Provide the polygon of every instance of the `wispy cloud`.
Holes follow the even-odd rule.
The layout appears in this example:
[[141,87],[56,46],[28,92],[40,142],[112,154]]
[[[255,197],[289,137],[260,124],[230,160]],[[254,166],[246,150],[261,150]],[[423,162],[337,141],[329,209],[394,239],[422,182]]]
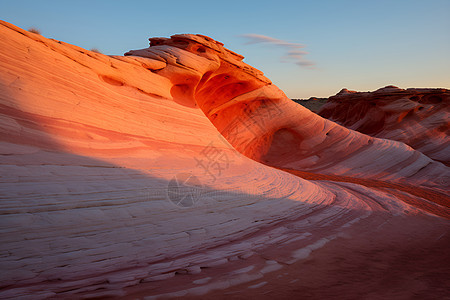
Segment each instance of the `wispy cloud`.
[[282,56],[281,59],[282,62],[293,62],[298,65],[302,67],[306,67],[311,68],[315,66],[315,63],[305,58],[308,52],[301,50],[307,46],[299,43],[293,43],[271,37],[263,35],[255,34],[245,34],[240,36],[247,40],[246,44],[250,44],[265,43],[271,44],[282,47],[286,50],[286,55]]

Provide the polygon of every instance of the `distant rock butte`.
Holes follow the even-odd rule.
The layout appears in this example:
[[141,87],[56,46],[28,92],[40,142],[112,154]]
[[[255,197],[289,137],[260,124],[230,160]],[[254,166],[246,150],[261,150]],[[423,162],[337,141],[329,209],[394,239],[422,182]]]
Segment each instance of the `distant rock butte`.
[[449,165],[450,161],[450,90],[444,89],[423,89],[415,88],[403,89],[393,86],[387,86],[372,92],[357,92],[344,89],[334,96],[330,97],[327,102],[320,110],[319,114],[346,127],[375,137],[399,141],[404,143],[421,152],[431,158]]
[[295,102],[307,108],[313,112],[317,113],[323,105],[327,102],[328,98],[320,98],[312,97],[308,99],[291,99]]
[[[390,221],[397,217],[413,225],[418,217],[439,235],[448,232],[444,218],[450,218],[448,191],[449,168],[401,142],[376,138],[344,127],[324,118],[293,102],[260,71],[244,63],[242,56],[224,48],[223,44],[205,36],[186,34],[150,39],[150,48],[129,51],[125,56],[108,56],[26,31],[6,22],[0,22],[0,188],[1,192],[0,211],[0,298],[63,299],[123,297],[132,285],[145,291],[144,296],[166,295],[174,297],[203,295],[212,289],[221,289],[262,278],[266,274],[300,261],[352,229],[355,236],[365,239],[373,231],[392,234],[402,242],[402,230],[390,231]],[[420,244],[423,235],[412,238]]]

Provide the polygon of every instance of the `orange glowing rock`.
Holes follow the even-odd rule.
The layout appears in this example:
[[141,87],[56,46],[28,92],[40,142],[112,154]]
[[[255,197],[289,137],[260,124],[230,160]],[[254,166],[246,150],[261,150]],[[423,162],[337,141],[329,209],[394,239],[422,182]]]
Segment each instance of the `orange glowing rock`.
[[[383,139],[377,139],[348,129],[315,114],[290,100],[258,70],[242,62],[243,57],[223,47],[223,44],[201,35],[182,34],[166,38],[150,39],[150,48],[130,51],[125,55],[138,56],[161,60],[167,63],[167,67],[157,73],[168,78],[172,82],[171,94],[175,101],[190,107],[199,107],[236,150],[250,158],[268,165],[285,168],[324,174],[336,174],[348,176],[386,180],[416,182],[431,186],[440,186],[448,174],[445,167],[403,144]],[[356,95],[353,91],[343,90],[340,95]]]

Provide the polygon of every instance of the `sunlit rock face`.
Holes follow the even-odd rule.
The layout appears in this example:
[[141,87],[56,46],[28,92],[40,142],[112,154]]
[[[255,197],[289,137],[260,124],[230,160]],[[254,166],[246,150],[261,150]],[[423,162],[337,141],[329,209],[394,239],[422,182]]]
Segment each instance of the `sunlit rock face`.
[[[266,273],[301,260],[374,212],[388,216],[421,216],[427,213],[445,217],[450,216],[443,191],[447,184],[448,169],[402,143],[374,138],[348,129],[314,114],[291,101],[259,71],[243,62],[243,57],[224,48],[221,43],[200,35],[176,35],[171,38],[152,38],[150,48],[130,51],[124,56],[107,56],[28,32],[5,22],[0,22],[0,145],[1,163],[0,242],[0,298],[67,298],[124,296],[126,287],[148,283],[150,288],[146,295],[160,294],[182,288],[169,282],[178,274],[193,276],[209,271],[209,283],[184,289],[174,296],[199,295],[213,288],[224,288],[261,277]],[[322,181],[306,180],[271,166],[334,175]],[[420,193],[399,185],[377,187],[378,181],[366,182],[362,179],[380,179],[398,182],[410,181]],[[342,174],[360,179],[352,182]],[[221,265],[221,271],[214,273],[216,265]]]
[[345,89],[329,99],[319,112],[321,116],[336,122],[348,128],[376,137],[400,141],[423,153],[434,160],[440,161],[448,165],[450,161],[450,91],[445,89],[401,89],[394,86],[389,86],[373,92],[359,92],[349,91]]
[[165,38],[150,39],[150,48],[132,51],[125,54],[163,60],[169,66],[158,72],[171,80],[174,85],[171,90],[172,97],[180,99],[181,103],[192,107],[198,105],[219,131],[240,153],[255,160],[271,166],[318,173],[397,181],[407,180],[432,186],[440,186],[447,171],[445,167],[402,143],[383,139],[376,139],[336,124],[313,113],[292,101],[256,69],[242,62],[243,57],[228,50],[220,43],[199,35],[176,35],[169,39]]

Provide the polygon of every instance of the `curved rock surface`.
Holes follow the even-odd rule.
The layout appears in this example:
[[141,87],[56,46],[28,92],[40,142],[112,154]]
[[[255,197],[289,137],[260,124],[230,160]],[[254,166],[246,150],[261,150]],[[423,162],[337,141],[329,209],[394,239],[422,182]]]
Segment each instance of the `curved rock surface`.
[[262,163],[278,167],[319,173],[385,180],[413,182],[435,187],[442,186],[442,182],[450,175],[447,168],[402,143],[383,139],[375,139],[331,122],[313,113],[289,99],[259,71],[242,62],[243,57],[235,54],[224,48],[221,44],[203,36],[183,35],[176,35],[169,39],[158,38],[150,39],[151,43],[149,48],[129,52],[125,54],[161,60],[184,66],[176,71],[170,65],[157,73],[168,77],[175,86],[170,90],[176,99],[180,94],[184,104],[192,107],[199,106],[205,114],[234,148],[244,155]]
[[445,89],[418,89],[410,88],[405,90],[394,86],[388,86],[373,92],[357,92],[344,89],[336,95],[329,98],[328,102],[320,109],[319,114],[346,127],[375,137],[400,141],[423,153],[434,160],[440,161],[448,165],[450,161],[450,91]]
[[[243,57],[223,47],[221,43],[200,35],[176,35],[169,38],[152,38],[150,48],[131,51],[124,56],[107,56],[28,32],[5,22],[0,22],[0,129],[1,181],[0,224],[0,298],[67,298],[123,296],[137,292],[126,287],[137,286],[145,296],[166,294],[174,296],[197,295],[261,279],[270,273],[305,259],[314,251],[343,236],[347,230],[361,224],[361,232],[379,230],[386,220],[405,218],[412,223],[419,217],[438,235],[448,230],[448,168],[402,143],[374,138],[348,129],[314,114],[291,101],[259,71],[242,62]],[[179,274],[187,274],[188,285],[179,284]]]

